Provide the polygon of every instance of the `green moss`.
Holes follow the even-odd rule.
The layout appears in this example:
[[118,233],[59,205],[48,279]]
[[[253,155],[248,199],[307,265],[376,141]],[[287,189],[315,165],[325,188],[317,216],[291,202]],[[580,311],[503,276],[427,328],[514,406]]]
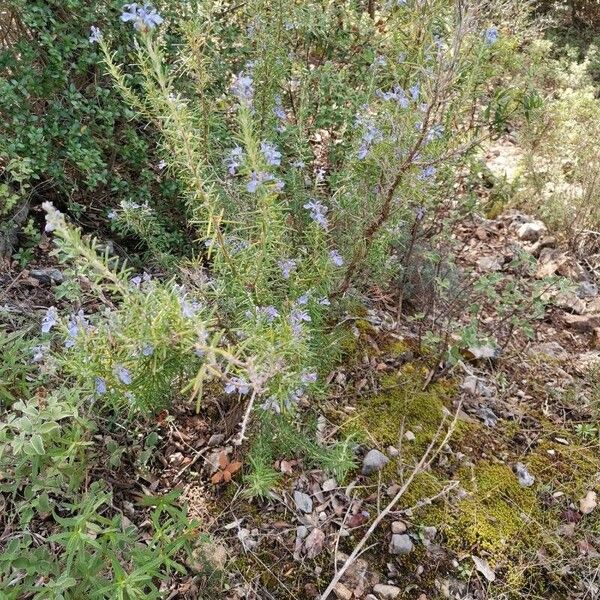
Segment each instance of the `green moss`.
[[537,522],[541,517],[536,495],[532,489],[520,486],[516,477],[508,466],[483,463],[470,472],[462,471],[460,479],[469,495],[457,504],[453,525],[447,531],[448,544],[458,553],[476,551],[490,553],[492,564],[514,552],[522,544],[529,544]]
[[348,429],[363,439],[371,439],[381,446],[393,445],[398,446],[402,431],[413,431],[416,439],[412,443],[402,439],[403,460],[412,455],[422,453],[435,435],[444,416],[444,405],[454,388],[453,383],[443,382],[433,384],[423,391],[423,386],[427,370],[408,364],[403,367],[397,375],[383,378],[381,394],[361,400],[357,407],[357,414],[347,425]]

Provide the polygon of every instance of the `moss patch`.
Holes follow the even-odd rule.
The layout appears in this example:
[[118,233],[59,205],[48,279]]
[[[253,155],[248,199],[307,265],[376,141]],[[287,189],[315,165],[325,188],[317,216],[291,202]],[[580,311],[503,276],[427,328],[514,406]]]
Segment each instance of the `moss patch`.
[[378,395],[361,400],[357,407],[357,414],[348,425],[348,429],[363,439],[372,439],[382,446],[390,445],[398,446],[402,432],[413,431],[416,439],[412,442],[402,441],[403,456],[422,453],[435,435],[444,416],[444,407],[456,387],[450,382],[442,382],[431,385],[423,392],[423,387],[427,370],[410,363],[401,368],[397,375],[382,378],[382,392]]

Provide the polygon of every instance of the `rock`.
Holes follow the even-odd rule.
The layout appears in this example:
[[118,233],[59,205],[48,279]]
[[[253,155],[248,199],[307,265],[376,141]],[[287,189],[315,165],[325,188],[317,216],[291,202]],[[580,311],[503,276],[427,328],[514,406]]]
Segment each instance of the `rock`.
[[384,468],[389,462],[389,458],[382,453],[376,449],[371,449],[365,456],[363,460],[362,475],[368,475],[377,472]]
[[349,589],[342,583],[337,583],[334,588],[334,593],[338,599],[343,600],[352,600],[353,596],[353,592]]
[[547,232],[546,226],[540,221],[535,220],[535,221],[526,222],[518,228],[517,233],[518,238],[523,241],[535,242],[544,234]]
[[494,391],[491,387],[486,385],[480,378],[473,375],[470,375],[465,378],[460,387],[464,391],[472,395],[476,396],[491,397],[494,395]]
[[534,345],[530,347],[528,353],[533,356],[540,354],[555,358],[562,359],[568,358],[569,354],[559,343],[555,341],[551,341]]
[[396,555],[404,555],[408,554],[412,551],[414,546],[412,541],[407,534],[393,534],[389,546],[389,553]]
[[391,525],[391,529],[393,534],[402,534],[406,532],[407,530],[407,525],[402,521],[394,521]]
[[303,512],[307,513],[311,513],[313,508],[313,502],[311,497],[307,494],[299,491],[295,491],[293,495],[294,499],[297,509]]
[[44,268],[40,269],[33,269],[29,272],[29,276],[39,281],[40,283],[48,285],[53,283],[58,284],[62,283],[64,279],[62,272],[57,269],[53,268]]
[[515,472],[518,478],[519,484],[524,487],[531,487],[535,481],[535,477],[530,474],[526,466],[521,463],[517,463],[515,466]]
[[495,427],[498,420],[498,416],[490,409],[486,407],[480,407],[478,411],[478,415],[482,420],[486,427]]
[[581,513],[586,514],[590,514],[597,506],[597,496],[596,492],[592,491],[588,491],[585,497],[579,500],[579,505]]
[[217,446],[223,442],[225,438],[225,434],[213,434],[208,441],[208,446]]
[[328,492],[332,491],[338,487],[338,486],[337,482],[335,478],[332,478],[325,480],[322,485],[322,488],[324,492]]
[[425,541],[429,542],[433,542],[437,534],[437,528],[433,526],[423,527],[423,537]]
[[416,440],[416,436],[415,435],[412,431],[408,430],[404,433],[404,439],[405,439],[410,442],[414,442]]
[[598,287],[594,284],[588,281],[584,281],[580,283],[576,292],[579,298],[595,298],[598,294]]
[[497,257],[489,256],[485,256],[478,259],[477,264],[478,269],[485,272],[490,271],[496,272],[497,271],[501,271],[503,267],[503,262]]
[[573,257],[556,249],[544,248],[540,254],[537,271],[535,277],[539,279],[552,276],[557,275],[579,282],[587,280],[585,271],[577,262]]
[[596,314],[574,315],[568,314],[564,314],[563,317],[565,324],[576,331],[583,333],[593,333],[594,329],[600,327],[600,315]]
[[555,306],[569,312],[580,315],[586,311],[586,303],[574,293],[568,292],[564,292],[556,295],[552,302]]
[[540,255],[542,250],[546,248],[555,248],[557,243],[556,238],[550,236],[546,236],[540,240],[533,245],[529,250],[532,255],[537,258]]
[[378,584],[374,586],[373,591],[378,595],[381,600],[392,600],[398,597],[401,593],[401,589],[395,586],[391,585],[382,584]]
[[399,451],[397,448],[393,446],[389,446],[387,449],[387,452],[390,457],[396,457],[399,455]]

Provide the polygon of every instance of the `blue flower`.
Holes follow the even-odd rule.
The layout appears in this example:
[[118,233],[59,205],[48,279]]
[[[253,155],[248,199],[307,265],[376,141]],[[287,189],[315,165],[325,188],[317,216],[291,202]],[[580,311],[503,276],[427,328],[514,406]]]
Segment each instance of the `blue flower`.
[[130,372],[127,368],[120,364],[116,364],[114,369],[115,374],[122,383],[129,386],[132,382],[132,377]]
[[253,97],[254,95],[253,80],[251,75],[246,75],[243,71],[234,77],[234,80],[230,88],[234,96],[244,105],[248,107],[252,107]]
[[265,182],[272,181],[276,190],[281,191],[285,185],[282,180],[273,176],[272,174],[263,172],[252,172],[248,183],[246,187],[249,193],[255,193],[260,185]]
[[31,349],[33,356],[31,360],[32,363],[39,363],[44,360],[45,356],[49,349],[49,347],[44,345],[38,345]]
[[344,262],[343,258],[336,249],[332,250],[331,250],[329,254],[332,264],[338,267],[339,267],[343,266]]
[[272,323],[280,314],[275,307],[270,305],[265,307],[257,307],[257,314],[265,318],[268,323]]
[[310,293],[306,293],[302,295],[296,300],[296,303],[299,305],[306,305],[308,302],[310,297]]
[[296,261],[292,259],[285,259],[278,262],[278,265],[281,271],[282,275],[284,279],[289,279],[291,273],[295,271],[297,267]]
[[419,221],[423,220],[426,214],[426,210],[424,206],[418,206],[415,212],[415,217],[417,221]]
[[427,142],[429,142],[442,137],[444,133],[444,126],[440,124],[431,127],[427,133],[425,140]]
[[235,175],[243,160],[243,149],[239,146],[235,146],[229,153],[225,160],[230,175]]
[[90,43],[96,43],[100,42],[103,38],[103,36],[101,30],[97,27],[96,26],[92,25],[90,29],[90,33],[89,40]]
[[273,166],[279,166],[281,163],[282,154],[278,150],[275,145],[267,141],[268,142],[261,142],[261,151],[268,165]]
[[485,44],[489,46],[493,45],[497,42],[499,37],[499,31],[494,25],[486,30],[484,37]]
[[148,343],[144,343],[141,350],[142,354],[142,355],[147,357],[152,355],[154,352],[154,346]]
[[233,377],[225,384],[224,391],[229,394],[236,392],[242,395],[246,394],[250,391],[251,387],[243,378]]
[[189,301],[184,297],[179,298],[179,302],[182,314],[184,318],[191,318],[202,308],[199,302],[195,301],[196,300]]
[[276,95],[274,99],[275,104],[273,110],[273,114],[281,121],[285,121],[287,117],[285,110],[282,103],[282,99],[280,95]]
[[123,5],[123,12],[120,18],[124,22],[133,22],[134,28],[137,30],[150,30],[163,23],[163,19],[151,4],[145,4],[141,7],[136,3]]
[[303,322],[311,322],[311,318],[307,311],[303,309],[297,307],[292,310],[290,314],[290,324],[292,328],[293,333],[297,338],[302,332],[302,326]]
[[48,308],[44,316],[42,321],[41,328],[42,333],[47,333],[57,324],[58,320],[58,310],[53,306]]
[[410,88],[409,91],[413,100],[416,102],[420,95],[420,85],[417,83]]
[[302,383],[306,384],[315,383],[317,380],[317,373],[313,372],[305,372],[301,375],[301,379]]
[[312,200],[302,206],[310,211],[312,220],[316,222],[319,226],[325,230],[327,230],[329,225],[326,215],[328,211],[327,207],[317,200]]
[[422,168],[420,173],[419,175],[419,179],[423,180],[427,180],[432,178],[436,175],[436,170],[434,166],[428,166],[424,168]]
[[372,145],[382,139],[382,135],[375,125],[371,123],[367,123],[362,138],[361,145],[359,148],[357,155],[360,160],[363,160],[367,155]]
[[106,381],[103,377],[97,376],[95,379],[95,390],[98,395],[103,395],[106,393],[107,389]]

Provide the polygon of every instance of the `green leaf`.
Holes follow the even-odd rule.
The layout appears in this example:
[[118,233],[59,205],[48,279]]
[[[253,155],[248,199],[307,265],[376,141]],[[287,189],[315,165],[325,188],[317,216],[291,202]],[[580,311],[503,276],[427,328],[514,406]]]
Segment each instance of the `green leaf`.
[[38,434],[34,434],[30,440],[30,444],[36,454],[40,455],[40,456],[45,454],[45,450],[42,437]]

